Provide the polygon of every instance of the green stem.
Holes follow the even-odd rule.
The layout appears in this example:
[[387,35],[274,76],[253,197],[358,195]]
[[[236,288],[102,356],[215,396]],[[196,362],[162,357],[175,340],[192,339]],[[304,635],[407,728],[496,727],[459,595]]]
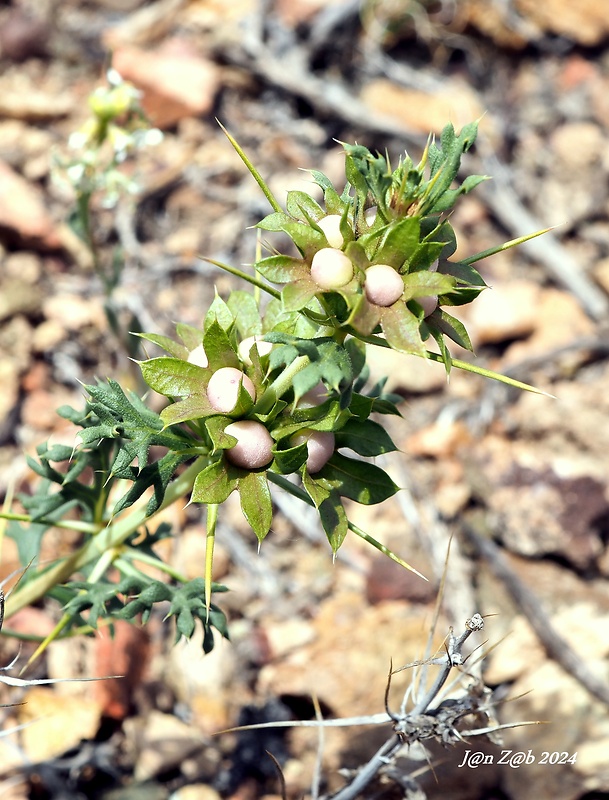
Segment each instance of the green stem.
[[262,414],[268,413],[278,398],[291,388],[295,375],[309,365],[310,361],[309,356],[300,356],[293,361],[275,380],[265,391],[260,399],[255,405],[254,412]]
[[507,250],[553,230],[552,226],[509,241],[502,244],[478,253],[461,260],[461,263],[468,266],[488,257]]
[[170,565],[154,557],[140,551],[135,548],[125,547],[122,551],[120,559],[115,562],[115,566],[122,571],[123,565],[130,564],[135,561],[145,564],[166,574],[175,580],[180,583],[186,583],[187,579],[184,575]]
[[50,526],[83,533],[95,535],[100,529],[100,525],[92,523],[77,521],[47,520],[43,518],[33,521],[31,515],[0,511],[0,518],[11,521],[25,522],[31,524],[38,524]]
[[[52,632],[46,636],[28,660],[20,672],[22,673],[37,660],[40,655],[45,651],[49,644],[58,638],[60,634],[73,618],[74,614],[70,613],[64,613]],[[94,584],[98,582],[117,556],[116,548],[112,548],[104,551],[92,570],[88,580],[89,584]],[[79,592],[80,596],[85,593],[84,589]]]
[[127,515],[110,524],[69,557],[56,562],[54,566],[32,578],[12,592],[6,603],[6,613],[7,617],[24,607],[40,599],[53,587],[67,581],[73,573],[92,561],[97,559],[106,551],[119,546],[142,525],[158,513],[190,492],[197,476],[207,463],[207,458],[200,457],[169,485],[163,502],[154,514],[148,516],[145,506],[135,508]]
[[[517,380],[508,376],[471,363],[456,359],[451,359],[451,365],[456,368],[494,380],[515,388],[537,394],[543,395],[554,399],[553,395],[526,383]],[[352,334],[368,344],[388,348],[390,347],[386,340],[373,335],[367,336],[360,335],[355,332]],[[420,355],[414,351],[411,355],[416,355],[438,363],[444,364],[444,359],[440,354],[430,351],[426,351],[425,355]]]
[[213,557],[215,540],[215,536],[218,514],[218,504],[211,504],[207,504],[206,539],[205,566],[205,593],[206,619],[208,622],[211,604]]
[[235,139],[220,122],[216,120],[223,131],[249,171],[256,181],[272,207],[277,213],[283,210],[258,171]]
[[[350,521],[347,521],[349,530],[350,530],[371,545],[403,567],[413,572],[420,577],[427,580],[422,574],[384,545]],[[311,506],[316,506],[311,497],[300,487],[295,485],[289,481],[283,476],[274,472],[268,471],[267,476],[270,481],[298,499]]]
[[256,277],[248,274],[240,269],[219,261],[206,257],[202,257],[203,260],[249,283],[258,289],[261,289],[276,299],[280,299],[281,293]]

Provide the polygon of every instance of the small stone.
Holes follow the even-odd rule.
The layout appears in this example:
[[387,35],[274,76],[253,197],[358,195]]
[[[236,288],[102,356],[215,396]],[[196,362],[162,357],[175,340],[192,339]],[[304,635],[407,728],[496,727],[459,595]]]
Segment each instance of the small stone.
[[221,800],[221,796],[210,786],[203,784],[190,784],[179,789],[171,795],[172,800]]
[[148,716],[141,734],[140,750],[135,769],[135,780],[140,781],[147,781],[162,773],[178,767],[184,759],[201,747],[201,738],[197,731],[171,714],[166,714],[153,710]]
[[43,305],[43,310],[47,320],[59,322],[69,331],[79,331],[90,324],[101,329],[105,328],[105,319],[101,303],[95,299],[87,299],[69,294],[59,294],[48,298]]
[[583,170],[599,162],[606,147],[606,140],[601,127],[594,123],[593,122],[568,122],[558,127],[551,135],[549,143],[556,156],[561,160],[561,167],[568,172]]
[[471,434],[466,425],[460,421],[447,421],[438,421],[416,432],[408,438],[405,449],[412,455],[439,458],[446,458],[452,455],[461,447],[471,442]]
[[539,310],[540,288],[532,283],[524,281],[513,281],[508,284],[498,284],[482,292],[469,309],[467,315],[467,326],[474,345],[494,344],[527,337],[535,330]]
[[1,433],[5,422],[17,403],[19,391],[19,369],[13,358],[2,358],[0,361],[0,385],[3,389],[0,393],[0,433]]
[[378,347],[370,350],[369,361],[372,384],[384,377],[389,377],[385,386],[385,391],[423,394],[440,391],[447,386],[446,372],[443,365],[426,359],[413,357],[385,348]]
[[374,116],[379,114],[396,119],[410,130],[426,134],[430,131],[439,134],[450,119],[457,129],[470,122],[483,116],[484,110],[480,105],[478,99],[471,89],[463,83],[455,81],[447,81],[445,90],[436,94],[430,94],[420,90],[401,87],[386,79],[375,79],[366,84],[361,93],[361,98]]
[[130,81],[144,92],[142,106],[153,123],[162,128],[170,128],[184,117],[205,115],[211,110],[219,84],[218,72],[215,64],[201,57],[191,49],[188,43],[179,39],[172,39],[153,52],[130,46],[121,46],[114,52],[113,66],[125,80]]
[[606,0],[578,0],[577,4],[569,0],[544,0],[543,4],[537,0],[517,0],[516,5],[518,12],[540,27],[542,31],[560,36],[565,36],[566,40],[586,46],[592,46],[600,44],[609,33],[609,17],[607,10]]
[[35,187],[4,162],[0,160],[0,218],[3,228],[9,229],[17,237],[24,241],[38,243],[51,248],[57,248],[60,244],[53,222],[45,207],[42,197]]

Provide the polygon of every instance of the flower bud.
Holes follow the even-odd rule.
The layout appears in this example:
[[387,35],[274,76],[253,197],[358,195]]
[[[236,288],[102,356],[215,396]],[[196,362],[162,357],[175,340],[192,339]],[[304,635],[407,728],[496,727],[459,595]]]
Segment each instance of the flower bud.
[[259,356],[264,356],[269,354],[273,347],[272,343],[262,340],[261,337],[255,335],[253,336],[247,337],[240,342],[238,348],[238,354],[242,362],[247,366],[251,366],[252,364],[250,352],[254,344]]
[[402,295],[404,291],[404,285],[403,280],[399,273],[391,266],[383,264],[377,264],[370,267],[366,270],[364,288],[367,299],[372,303],[379,306],[386,307],[393,305]]
[[340,230],[341,216],[336,214],[332,214],[324,217],[317,222],[317,224],[324,234],[330,247],[340,249],[344,243],[344,239]]
[[435,294],[422,297],[418,297],[417,301],[423,309],[424,315],[425,318],[429,316],[434,312],[438,305],[438,298]]
[[249,377],[239,370],[231,367],[225,367],[217,370],[210,378],[207,389],[207,397],[212,407],[217,411],[223,413],[228,413],[233,410],[237,402],[239,394],[239,386],[242,385],[254,402],[256,398],[255,388]]
[[272,449],[273,441],[266,427],[261,423],[254,420],[240,420],[229,424],[224,431],[237,439],[237,445],[225,451],[227,459],[236,466],[247,469],[258,469],[265,466],[271,462],[273,458]]
[[187,360],[188,362],[204,368],[208,367],[208,361],[207,356],[204,349],[203,344],[200,344],[189,353]]
[[352,280],[354,273],[353,265],[349,258],[339,249],[329,247],[320,249],[315,255],[312,260],[311,271],[311,276],[317,285],[322,289],[330,290],[337,289],[346,285]]
[[306,469],[310,474],[314,474],[320,471],[334,453],[335,447],[335,437],[332,432],[316,431],[307,430],[300,433],[293,437],[291,441],[294,446],[306,442],[307,446],[308,455],[306,463]]

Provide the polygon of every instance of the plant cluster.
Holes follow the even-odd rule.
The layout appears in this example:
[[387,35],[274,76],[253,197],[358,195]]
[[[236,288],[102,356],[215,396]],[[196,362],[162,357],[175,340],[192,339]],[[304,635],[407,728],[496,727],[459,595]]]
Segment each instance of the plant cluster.
[[[6,513],[24,565],[34,563],[7,602],[7,615],[47,594],[62,603],[64,613],[50,639],[74,630],[94,630],[101,620],[147,616],[159,602],[177,619],[177,636],[192,636],[197,619],[204,626],[204,650],[213,648],[212,627],[227,636],[225,617],[211,601],[212,592],[224,589],[210,581],[218,511],[232,492],[238,492],[243,513],[260,543],[269,532],[273,520],[272,483],[315,507],[334,554],[350,529],[408,568],[406,563],[348,520],[343,500],[377,505],[399,489],[383,468],[368,460],[397,449],[382,421],[384,415],[399,415],[395,397],[384,393],[384,381],[369,387],[365,353],[370,346],[388,347],[405,354],[442,361],[448,373],[453,366],[485,372],[451,358],[446,339],[472,349],[465,327],[445,309],[473,301],[486,284],[471,264],[518,241],[462,260],[451,260],[457,247],[449,213],[458,199],[485,178],[474,175],[456,184],[462,156],[476,140],[476,123],[457,133],[449,124],[437,143],[431,139],[418,165],[406,154],[393,169],[386,158],[361,146],[344,145],[347,183],[339,192],[324,174],[312,170],[312,179],[323,191],[322,205],[302,191],[289,192],[284,211],[238,144],[230,139],[271,204],[273,211],[257,224],[261,232],[287,234],[293,245],[289,254],[268,245],[269,253],[255,262],[249,274],[222,263],[218,265],[253,285],[253,291],[235,290],[225,300],[216,295],[199,328],[178,323],[175,339],[156,333],[138,334],[145,343],[161,347],[166,354],[139,362],[145,384],[168,399],[159,415],[139,397],[112,380],[85,387],[89,397],[84,410],[58,409],[80,429],[76,448],[41,445],[30,465],[43,478],[38,493],[22,499],[27,514]],[[170,533],[165,525],[153,526],[156,512],[187,496],[206,507],[207,543],[205,578],[188,582],[156,553],[155,544]],[[51,564],[34,564],[45,532],[52,526],[80,531],[83,542],[74,553]],[[107,137],[113,129],[113,113],[101,114],[95,105],[96,130]],[[149,566],[166,574],[165,581],[150,577]],[[116,101],[116,116],[126,110]]]

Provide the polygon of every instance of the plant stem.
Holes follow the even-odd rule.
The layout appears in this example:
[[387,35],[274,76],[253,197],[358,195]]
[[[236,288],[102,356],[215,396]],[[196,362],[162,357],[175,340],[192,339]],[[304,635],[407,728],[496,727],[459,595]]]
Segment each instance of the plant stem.
[[154,514],[148,516],[145,506],[139,506],[127,515],[110,524],[91,539],[72,555],[55,563],[52,567],[19,586],[7,599],[5,611],[7,617],[24,607],[40,599],[53,587],[67,581],[73,573],[92,561],[97,559],[105,552],[120,545],[143,524],[164,509],[189,493],[197,476],[207,463],[207,459],[201,456],[170,484],[165,494],[163,502]]
[[295,375],[309,365],[310,361],[309,356],[299,356],[285,369],[265,391],[259,401],[257,402],[254,410],[259,413],[268,413],[278,398],[291,388]]
[[33,521],[31,515],[6,512],[2,511],[0,514],[1,519],[12,521],[25,522],[32,524],[37,524],[46,525],[87,534],[95,534],[99,532],[100,526],[96,524],[72,520],[63,520],[51,521],[43,518]]

